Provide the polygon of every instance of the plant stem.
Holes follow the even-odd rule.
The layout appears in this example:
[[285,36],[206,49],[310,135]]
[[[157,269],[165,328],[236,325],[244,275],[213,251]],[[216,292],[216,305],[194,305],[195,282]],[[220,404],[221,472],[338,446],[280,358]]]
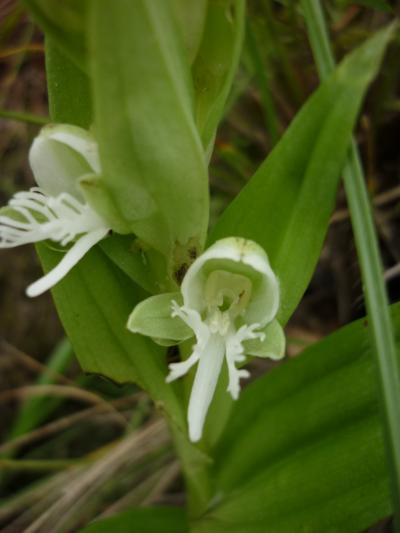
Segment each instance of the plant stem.
[[[373,217],[357,147],[353,140],[343,174],[344,184],[350,211],[354,235],[359,258],[369,322],[374,348],[384,423],[384,433],[387,452],[388,468],[390,475],[394,515],[396,532],[400,532],[400,368],[397,356],[386,291],[382,274],[382,266]],[[325,79],[334,69],[335,65],[324,17],[319,0],[302,0],[301,4],[303,9],[311,45],[321,80]]]
[[188,440],[187,436],[183,434],[180,430],[171,424],[170,428],[174,443],[180,459],[186,483],[188,494],[188,513],[190,518],[197,518],[205,512],[212,496],[212,491],[210,475],[210,468],[212,464],[211,457],[201,450]]

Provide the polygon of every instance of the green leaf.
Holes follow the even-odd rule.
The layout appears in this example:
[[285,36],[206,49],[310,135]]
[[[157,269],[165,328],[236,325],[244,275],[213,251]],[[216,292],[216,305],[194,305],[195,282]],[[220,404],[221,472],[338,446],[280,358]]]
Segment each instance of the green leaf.
[[199,128],[204,148],[207,154],[211,154],[216,130],[221,119],[239,61],[242,45],[244,32],[245,4],[244,0],[224,0],[217,2],[209,1],[203,36],[198,53],[192,68],[192,72],[195,89],[195,111],[197,124]]
[[335,201],[338,181],[350,141],[352,130],[364,95],[370,82],[376,74],[392,30],[382,30],[347,57],[332,75],[324,82],[303,107],[281,140],[250,181],[223,214],[211,235],[211,242],[223,237],[232,235],[241,236],[254,240],[264,247],[268,254],[272,267],[280,279],[281,291],[281,306],[278,318],[284,324],[297,305],[308,284],[317,262]]
[[[177,425],[184,427],[183,415],[173,387],[165,383],[166,370],[165,351],[159,348],[149,339],[130,333],[125,326],[128,317],[134,305],[147,295],[107,258],[97,245],[71,271],[52,291],[59,315],[76,354],[84,370],[101,374],[118,382],[136,382],[148,391],[154,400],[167,412]],[[86,89],[80,90],[78,84],[82,79],[80,71],[63,55],[57,51],[57,64],[52,61],[47,63],[50,99],[54,102],[51,119],[59,122],[59,112],[64,114],[66,122],[87,127],[85,120],[91,120],[85,113],[90,107],[89,93]],[[46,244],[39,244],[37,248],[45,270],[48,271],[58,263],[63,252],[51,248]],[[77,86],[83,99],[77,102],[73,88]],[[52,56],[54,44],[48,40],[47,48]],[[70,76],[69,82],[63,85],[65,74]],[[61,107],[60,101],[66,107]]]
[[58,46],[57,41],[46,34],[46,72],[47,80],[50,116],[54,122],[73,124],[87,129],[90,127],[92,119],[91,91],[88,77],[72,63]]
[[[306,350],[297,358],[277,368],[256,381],[244,390],[240,399],[235,405],[228,425],[215,452],[216,493],[220,498],[193,530],[197,532],[216,533],[228,528],[232,531],[291,533],[292,531],[357,533],[390,513],[390,500],[373,365],[365,320],[360,320],[342,329]],[[400,338],[400,303],[393,307],[393,319]]]
[[[106,259],[99,249],[95,248],[56,286],[51,290],[62,322],[82,367],[86,372],[100,374],[119,383],[138,382],[143,388],[144,384],[135,364],[135,353],[145,354],[146,359],[152,358],[162,363],[164,355],[144,338],[130,334],[124,327],[132,305],[139,300],[140,294],[136,294],[136,287]],[[43,243],[41,247],[41,258],[49,269],[63,256]],[[160,367],[159,374],[163,373]]]
[[109,259],[115,263],[121,270],[137,284],[149,293],[155,293],[160,292],[161,288],[155,282],[157,275],[151,270],[152,264],[149,257],[146,253],[140,246],[138,241],[133,235],[124,235],[115,234],[100,242],[100,246]]
[[52,39],[61,53],[67,57],[75,66],[82,70],[82,75],[86,68],[85,28],[87,1],[83,0],[64,0],[61,2],[58,0],[23,0],[23,2],[29,10],[37,23],[45,33],[47,37]]
[[86,200],[96,212],[101,213],[103,217],[107,220],[111,228],[119,234],[124,234],[129,233],[129,229],[119,215],[118,211],[107,192],[105,186],[103,177],[99,174],[88,173],[86,174],[80,174],[80,177],[78,181],[80,190],[81,190]]
[[94,522],[88,526],[80,530],[81,533],[118,533],[187,533],[188,531],[184,509],[180,508],[170,508],[156,507],[154,508],[135,508],[105,519]]
[[192,88],[188,63],[170,3],[165,1],[123,0],[111,4],[106,0],[96,0],[91,3],[90,35],[96,126],[105,184],[119,211],[132,231],[142,240],[168,257],[170,271],[177,278],[180,271],[203,246],[208,222],[208,186],[205,160],[193,115]]
[[[176,423],[182,424],[180,407],[173,388],[165,383],[167,373],[165,351],[143,336],[130,333],[126,328],[126,322],[132,307],[144,297],[143,292],[106,258],[97,246],[89,252],[80,262],[52,291],[59,315],[76,354],[83,369],[88,372],[100,374],[119,383],[134,382],[149,392],[152,398],[168,413],[173,417]],[[40,256],[47,269],[51,268],[60,260],[60,253],[55,252],[45,245],[40,245]]]
[[179,291],[174,293],[166,293],[152,296],[138,303],[130,315],[128,320],[127,327],[131,332],[136,333],[153,338],[156,341],[161,340],[160,345],[173,345],[179,342],[193,337],[193,331],[178,317],[172,317],[171,302],[176,301],[180,307],[183,303],[183,298]]

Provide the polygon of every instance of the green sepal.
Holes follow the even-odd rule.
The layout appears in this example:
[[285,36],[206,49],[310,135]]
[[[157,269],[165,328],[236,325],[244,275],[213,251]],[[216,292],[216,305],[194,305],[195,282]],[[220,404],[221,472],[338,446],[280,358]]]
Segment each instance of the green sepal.
[[127,327],[131,332],[140,334],[151,337],[157,344],[164,346],[170,346],[187,339],[193,336],[193,332],[180,318],[171,316],[172,311],[171,308],[172,301],[176,301],[178,305],[182,305],[182,294],[179,292],[161,294],[149,297],[138,304],[131,313],[128,320]]
[[101,175],[95,174],[87,174],[78,179],[79,187],[83,194],[86,200],[96,212],[102,215],[108,222],[113,230],[120,234],[126,234],[130,233],[130,229],[124,220],[120,215],[116,206],[108,192]]
[[256,339],[249,340],[244,342],[245,352],[248,356],[249,355],[265,358],[269,358],[274,360],[278,360],[284,357],[286,343],[284,331],[278,320],[273,320],[261,330],[265,335],[264,340]]

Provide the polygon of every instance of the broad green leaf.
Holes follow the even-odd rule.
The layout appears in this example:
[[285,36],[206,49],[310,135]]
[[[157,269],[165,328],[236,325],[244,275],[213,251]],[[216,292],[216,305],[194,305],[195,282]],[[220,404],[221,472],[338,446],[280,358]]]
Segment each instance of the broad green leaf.
[[217,2],[213,1],[209,2],[203,35],[199,50],[192,68],[192,72],[195,89],[195,114],[198,127],[200,131],[204,148],[207,154],[211,155],[212,148],[217,127],[222,117],[232,83],[238,64],[242,47],[244,30],[245,4],[244,0],[223,0]]
[[46,33],[46,72],[47,80],[50,116],[54,122],[63,123],[70,123],[88,129],[90,128],[92,119],[92,110],[89,80],[86,74],[77,68],[58,47],[56,42]]
[[178,508],[154,507],[156,508],[135,508],[105,519],[99,520],[80,530],[80,533],[172,533],[187,533],[188,531],[184,509]]
[[[198,532],[216,533],[228,528],[233,531],[288,533],[293,531],[357,533],[390,513],[390,500],[373,365],[369,344],[368,332],[364,318],[344,328],[304,351],[299,357],[277,368],[248,386],[234,407],[230,421],[215,451],[216,493],[220,498],[193,530]],[[393,318],[400,343],[400,304],[393,307]]]
[[80,190],[87,201],[96,212],[101,213],[104,218],[108,221],[110,227],[119,234],[125,234],[130,233],[128,227],[120,217],[118,210],[107,192],[102,175],[98,174],[89,173],[83,175],[81,174],[78,180]]
[[86,68],[86,62],[85,27],[86,18],[87,0],[64,0],[61,2],[58,0],[23,0],[23,2],[29,10],[37,23],[45,33],[47,37],[52,39],[59,50],[76,66],[82,71],[82,75]]
[[122,217],[139,238],[168,257],[171,272],[177,280],[180,271],[203,246],[208,220],[208,187],[205,159],[193,115],[192,86],[188,62],[170,1],[121,0],[110,4],[107,0],[94,0],[91,4],[90,29],[91,58],[96,122],[96,134],[99,145],[105,184]]
[[123,235],[115,234],[99,243],[101,248],[107,256],[112,261],[129,277],[138,285],[150,293],[156,293],[160,291],[160,287],[157,286],[155,282],[156,275],[152,272],[148,257],[145,252],[140,246],[137,239],[131,235]]
[[[144,384],[134,362],[135,353],[145,354],[146,359],[151,358],[162,363],[164,358],[163,354],[141,337],[130,334],[124,327],[131,308],[140,297],[135,286],[115,268],[109,260],[96,248],[87,254],[83,260],[51,291],[53,295],[61,320],[82,367],[86,372],[100,374],[117,382],[124,383],[131,381],[139,383],[143,388]],[[57,263],[63,252],[58,252],[46,245],[41,245],[41,258],[48,268]],[[159,374],[163,373],[160,367]]]
[[95,174],[86,174],[80,178],[79,185],[88,203],[108,221],[111,227],[115,232],[107,239],[101,241],[100,246],[108,257],[127,275],[136,283],[150,293],[159,293],[169,289],[166,261],[164,257],[158,252],[141,243],[134,235],[123,235],[130,233],[128,228],[120,217],[119,213],[106,188],[102,176]]
[[[125,325],[133,306],[141,300],[146,294],[124,274],[122,270],[116,267],[97,246],[90,251],[52,291],[60,318],[77,356],[84,370],[101,374],[118,382],[136,382],[148,391],[154,400],[182,427],[184,422],[174,388],[165,383],[166,368],[165,351],[159,348],[148,339],[131,333],[126,329]],[[61,113],[66,122],[87,127],[90,120],[86,110],[90,108],[89,93],[85,87],[78,85],[82,80],[81,72],[64,56],[58,50],[56,56],[52,56],[54,44],[48,40],[47,47],[51,57],[57,57],[57,62],[47,61],[48,86],[53,120],[59,122]],[[37,248],[46,271],[50,270],[60,259],[63,252],[52,248],[47,244],[39,244]],[[75,98],[74,86],[82,97],[79,101]],[[69,82],[64,84],[65,76],[69,77]]]
[[[183,422],[177,418],[181,410],[173,388],[165,383],[167,373],[165,351],[157,346],[149,339],[140,335],[134,335],[126,329],[126,321],[132,309],[144,296],[143,292],[106,258],[99,248],[94,248],[85,257],[52,291],[59,315],[76,354],[83,369],[87,372],[100,374],[119,383],[134,382],[149,392],[153,399],[179,423]],[[40,257],[48,270],[58,262],[61,255],[43,244],[40,248]]]
[[350,141],[351,135],[364,94],[378,69],[393,28],[389,28],[379,32],[346,58],[331,77],[326,80],[311,97],[298,114],[284,136],[247,185],[222,215],[211,235],[211,242],[223,237],[235,235],[254,240],[264,247],[269,256],[272,267],[280,279],[281,293],[280,322],[285,323],[297,305],[308,284],[318,259],[336,197],[337,185]]

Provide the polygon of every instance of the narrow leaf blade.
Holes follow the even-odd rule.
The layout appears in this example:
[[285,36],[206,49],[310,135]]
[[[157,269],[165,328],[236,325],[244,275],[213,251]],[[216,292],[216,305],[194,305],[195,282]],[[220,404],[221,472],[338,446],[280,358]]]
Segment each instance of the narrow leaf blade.
[[[390,499],[380,419],[371,356],[368,346],[368,332],[363,319],[344,328],[304,351],[300,356],[259,379],[245,389],[239,402],[235,403],[230,421],[216,449],[216,492],[222,495],[221,500],[200,522],[197,531],[219,532],[228,527],[237,533],[247,526],[251,532],[260,532],[266,529],[280,533],[288,533],[295,530],[305,530],[311,533],[342,531],[356,533],[390,513]],[[391,309],[400,342],[400,304]]]
[[165,508],[159,507],[157,508],[135,508],[105,519],[97,521],[80,530],[80,533],[108,533],[111,531],[114,533],[158,533],[162,531],[164,533],[187,533],[188,531],[184,510],[180,508]]
[[202,40],[192,68],[192,72],[195,89],[195,105],[196,121],[200,131],[204,148],[207,154],[211,153],[216,131],[223,114],[234,76],[236,72],[242,47],[244,33],[245,5],[243,0],[224,0],[220,2],[209,1]]
[[282,298],[279,318],[283,323],[287,321],[305,291],[318,259],[334,204],[340,172],[343,166],[358,111],[369,83],[375,76],[390,36],[389,30],[382,30],[346,58],[331,77],[325,81],[304,106],[274,150],[261,166],[248,184],[223,214],[212,233],[210,241],[232,235],[253,239],[266,249],[273,268],[280,279]]

